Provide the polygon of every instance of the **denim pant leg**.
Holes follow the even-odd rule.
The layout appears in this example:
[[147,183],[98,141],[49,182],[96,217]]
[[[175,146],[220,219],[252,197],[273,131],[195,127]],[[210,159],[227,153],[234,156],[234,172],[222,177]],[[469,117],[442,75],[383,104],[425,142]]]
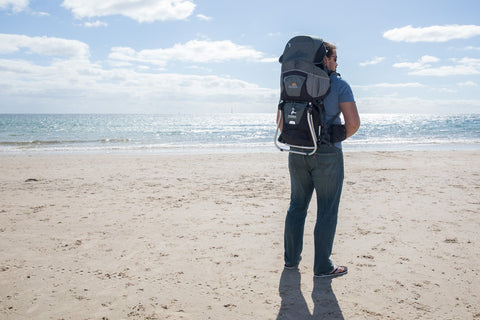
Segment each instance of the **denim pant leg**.
[[311,172],[317,199],[317,218],[314,233],[315,254],[314,265],[314,274],[321,274],[330,272],[333,268],[333,264],[330,259],[336,230],[339,204],[343,185],[344,175],[344,169],[343,154],[341,150],[334,147],[324,147],[319,149],[315,155],[309,159],[313,168]]
[[314,187],[307,161],[307,157],[300,155],[290,153],[288,162],[291,182],[291,195],[290,204],[285,221],[284,240],[284,253],[285,265],[290,266],[296,265],[300,262],[303,246],[304,226],[308,207],[313,193]]

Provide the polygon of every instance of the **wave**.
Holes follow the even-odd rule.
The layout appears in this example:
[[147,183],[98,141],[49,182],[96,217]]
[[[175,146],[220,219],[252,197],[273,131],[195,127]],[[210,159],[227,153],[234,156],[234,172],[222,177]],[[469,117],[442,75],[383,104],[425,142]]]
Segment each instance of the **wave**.
[[111,143],[127,143],[131,141],[131,139],[124,139],[108,138],[103,139],[91,140],[44,140],[22,141],[0,141],[0,146],[23,147],[36,147],[58,145],[66,145],[87,144],[93,144],[104,143],[102,144]]

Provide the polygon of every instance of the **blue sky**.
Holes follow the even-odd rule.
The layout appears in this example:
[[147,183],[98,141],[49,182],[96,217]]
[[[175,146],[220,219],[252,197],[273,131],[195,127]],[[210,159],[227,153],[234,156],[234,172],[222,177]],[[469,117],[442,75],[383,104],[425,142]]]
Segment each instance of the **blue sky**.
[[189,113],[218,112],[275,112],[279,94],[279,64],[277,60],[290,37],[304,34],[317,36],[337,45],[339,61],[338,70],[352,87],[359,110],[366,113],[480,113],[480,0],[422,0],[382,1],[378,0],[296,1],[275,0],[255,1],[221,0],[0,0],[0,113]]

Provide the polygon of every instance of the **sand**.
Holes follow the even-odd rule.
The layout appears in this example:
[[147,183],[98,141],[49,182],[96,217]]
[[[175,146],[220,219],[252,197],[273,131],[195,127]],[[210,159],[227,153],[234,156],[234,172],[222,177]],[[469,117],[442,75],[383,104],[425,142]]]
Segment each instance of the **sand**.
[[413,152],[354,152],[345,154],[345,181],[332,260],[349,267],[349,275],[331,280],[313,279],[313,232],[315,205],[313,200],[307,221],[303,257],[299,271],[283,270],[283,223],[289,199],[289,183],[286,153],[187,155],[0,155],[0,319],[418,319],[480,319],[480,152],[417,151]]

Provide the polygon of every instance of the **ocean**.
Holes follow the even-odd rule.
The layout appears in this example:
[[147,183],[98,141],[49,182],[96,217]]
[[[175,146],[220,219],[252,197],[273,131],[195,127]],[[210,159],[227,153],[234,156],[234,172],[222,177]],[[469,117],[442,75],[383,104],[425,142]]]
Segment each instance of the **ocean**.
[[[77,154],[100,153],[136,153],[149,154],[172,153],[195,153],[278,152],[274,144],[275,122],[276,113],[224,113],[199,115],[187,114],[152,115],[110,114],[0,114],[0,155],[25,154]],[[394,151],[417,150],[480,150],[480,114],[439,115],[411,114],[361,114],[362,125],[357,134],[343,143],[343,151]]]

